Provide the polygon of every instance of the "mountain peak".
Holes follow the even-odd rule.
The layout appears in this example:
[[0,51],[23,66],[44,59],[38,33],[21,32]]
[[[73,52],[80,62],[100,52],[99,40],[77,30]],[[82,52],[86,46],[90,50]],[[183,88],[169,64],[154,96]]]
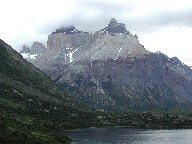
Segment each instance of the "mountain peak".
[[39,54],[46,50],[46,48],[42,43],[35,41],[37,42],[34,42],[31,48],[31,54]]
[[23,45],[23,47],[21,51],[19,52],[22,53],[30,53],[30,47],[26,45]]
[[36,59],[36,57],[40,55],[44,52],[46,51],[46,47],[41,43],[36,41],[36,42],[33,43],[31,47],[31,49],[29,46],[25,45],[23,45],[23,47],[21,51],[20,52],[21,55],[26,59],[31,62],[32,62],[32,60]]
[[116,19],[114,18],[112,18],[109,23],[108,26],[109,27],[105,27],[103,30],[102,28],[103,33],[105,33],[109,34],[107,33],[111,34],[116,33],[120,33],[128,35],[130,34],[130,32],[126,30],[126,28],[125,24],[121,23],[118,23]]

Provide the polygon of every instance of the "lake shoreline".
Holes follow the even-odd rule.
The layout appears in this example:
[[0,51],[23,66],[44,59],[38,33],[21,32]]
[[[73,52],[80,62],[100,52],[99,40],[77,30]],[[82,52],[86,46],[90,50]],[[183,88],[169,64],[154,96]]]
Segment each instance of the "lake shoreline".
[[184,129],[182,130],[188,129],[192,129],[192,128],[191,126],[187,127],[154,127],[146,126],[148,127],[134,126],[110,126],[112,127],[108,126],[110,127],[93,127],[74,129],[67,129],[59,131],[60,135],[63,131],[75,131],[90,130],[103,129],[107,129],[120,128],[135,129],[151,130],[180,130]]
[[116,126],[118,127],[114,127],[106,128],[108,127],[96,128],[92,128],[73,130],[63,131],[63,133],[72,139],[73,139],[73,143],[78,144],[102,143],[103,144],[120,144],[122,143],[127,144],[131,143],[144,144],[155,144],[153,143],[160,144],[165,144],[170,143],[168,144],[183,143],[190,144],[192,141],[192,129],[150,129],[134,127],[128,127]]

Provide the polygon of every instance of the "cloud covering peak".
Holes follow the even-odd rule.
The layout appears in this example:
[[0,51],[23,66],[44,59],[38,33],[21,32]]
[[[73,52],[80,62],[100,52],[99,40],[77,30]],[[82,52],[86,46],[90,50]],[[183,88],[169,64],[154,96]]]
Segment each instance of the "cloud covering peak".
[[76,29],[90,32],[99,30],[107,26],[111,18],[116,18],[117,21],[125,24],[128,31],[139,36],[140,41],[148,50],[155,51],[161,51],[170,56],[178,56],[183,61],[192,65],[192,61],[188,53],[192,53],[190,40],[192,29],[192,1],[188,0],[180,0],[176,1],[172,0],[168,0],[164,1],[160,0],[145,0],[147,1],[139,0],[120,0],[116,1],[106,0],[72,0],[68,1],[58,0],[18,0],[16,1],[10,0],[1,2],[2,7],[0,10],[0,16],[2,20],[0,26],[0,37],[3,39],[17,50],[20,50],[23,44],[27,44],[32,45],[33,41],[37,40],[44,43],[46,46],[47,35],[50,34],[58,28],[62,26],[68,26],[73,25]]

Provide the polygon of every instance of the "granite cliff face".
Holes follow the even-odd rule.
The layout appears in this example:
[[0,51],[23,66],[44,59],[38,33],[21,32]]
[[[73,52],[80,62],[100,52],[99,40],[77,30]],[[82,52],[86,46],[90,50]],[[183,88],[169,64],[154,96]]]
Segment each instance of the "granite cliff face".
[[33,43],[31,48],[28,46],[27,45],[23,45],[23,48],[20,52],[21,55],[26,59],[31,62],[35,61],[35,59],[41,55],[45,50],[46,52],[46,48],[43,44],[36,41],[36,42]]
[[[47,49],[45,53],[37,60],[33,63],[39,68],[43,69],[48,67],[54,63],[54,65],[64,65],[74,63],[79,61],[90,62],[90,63],[95,60],[106,60],[110,58],[115,60],[121,57],[141,57],[145,54],[148,54],[149,52],[143,48],[143,47],[139,42],[138,38],[135,37],[126,30],[124,24],[116,23],[115,22],[116,26],[111,26],[111,21],[109,26],[101,30],[96,32],[93,34],[91,33],[78,31],[77,29],[65,29],[61,29],[64,31],[57,32],[57,31],[48,36]],[[117,27],[117,30],[113,27]],[[110,31],[107,34],[106,31]],[[71,34],[70,30],[72,30]]]
[[153,109],[164,108],[189,108],[192,100],[192,72],[191,68],[183,64],[176,58],[170,58],[161,53],[152,53],[146,50],[139,42],[137,35],[133,35],[128,31],[123,23],[118,23],[115,19],[111,19],[108,26],[98,31],[93,34],[91,33],[79,31],[73,26],[58,29],[50,35],[48,36],[47,49],[37,58],[33,62],[33,64],[45,72],[49,76],[59,85],[80,100],[92,106],[100,108],[117,109],[123,110],[128,109],[138,109],[136,110],[155,108]]

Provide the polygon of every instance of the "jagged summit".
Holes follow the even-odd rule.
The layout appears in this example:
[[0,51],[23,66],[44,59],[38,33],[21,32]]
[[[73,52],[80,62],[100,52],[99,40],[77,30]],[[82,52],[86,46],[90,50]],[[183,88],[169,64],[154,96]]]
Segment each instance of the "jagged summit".
[[[100,29],[102,30],[102,33],[110,34],[113,35],[115,33],[119,33],[129,35],[130,33],[130,32],[126,30],[126,28],[125,24],[121,23],[118,23],[116,19],[114,18],[112,18],[109,23],[107,28],[106,26],[104,29]],[[80,31],[75,28],[75,26],[63,26],[61,27],[55,30],[57,31],[51,33],[53,34],[51,35],[56,34],[62,33],[67,34],[82,33],[89,33],[87,32]]]
[[30,53],[30,51],[31,51],[29,46],[25,45],[23,45],[23,47],[21,51],[19,52],[22,53]]
[[102,32],[107,34],[120,33],[128,35],[130,34],[130,32],[126,30],[126,28],[125,24],[121,23],[118,23],[116,19],[114,18],[113,17],[110,21],[110,24],[109,22],[108,27],[104,27],[106,28],[102,29]]
[[35,41],[37,42],[34,42],[31,48],[31,54],[39,54],[46,50],[46,48],[42,43]]
[[23,47],[21,51],[20,52],[21,55],[26,59],[31,62],[44,52],[46,51],[46,47],[41,43],[36,41],[36,42],[33,43],[31,49],[29,46],[25,45],[23,45]]
[[51,33],[54,34],[63,33],[68,34],[81,33],[88,33],[86,32],[80,31],[75,28],[75,26],[69,26],[63,27],[64,26],[61,27],[55,30],[57,31]]
[[[56,63],[60,62],[63,64],[68,64],[73,62],[82,61],[87,61],[91,62],[95,60],[102,60],[113,59],[115,60],[120,58],[133,57],[141,57],[150,52],[145,49],[139,42],[137,35],[133,35],[126,30],[126,26],[122,23],[118,23],[113,17],[109,23],[107,27],[102,30],[97,31],[93,34],[91,33],[78,31],[74,26],[62,27],[58,29],[54,32],[48,36],[47,47],[46,51],[42,55],[38,57],[39,53],[36,55],[32,55],[30,62],[34,62],[37,67],[41,68],[45,66],[45,62],[48,64],[58,61]],[[22,54],[26,58],[28,59],[29,55],[26,56]],[[41,59],[37,59],[37,57],[40,58]]]

